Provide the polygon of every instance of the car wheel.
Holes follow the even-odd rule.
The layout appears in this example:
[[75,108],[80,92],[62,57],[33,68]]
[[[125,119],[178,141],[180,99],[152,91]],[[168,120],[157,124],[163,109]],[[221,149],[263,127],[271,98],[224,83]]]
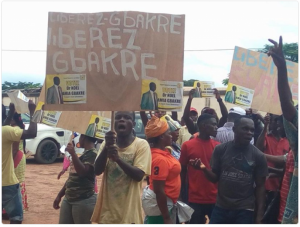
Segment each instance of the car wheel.
[[49,164],[54,162],[58,156],[58,148],[55,142],[51,140],[45,139],[47,140],[43,140],[38,146],[35,158],[38,163],[45,164]]

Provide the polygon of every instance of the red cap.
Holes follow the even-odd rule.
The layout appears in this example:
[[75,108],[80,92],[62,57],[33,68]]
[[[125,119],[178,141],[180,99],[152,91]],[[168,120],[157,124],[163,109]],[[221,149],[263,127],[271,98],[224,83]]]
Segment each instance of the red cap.
[[198,112],[196,108],[191,107],[190,109],[190,113],[191,111],[195,111],[198,115]]

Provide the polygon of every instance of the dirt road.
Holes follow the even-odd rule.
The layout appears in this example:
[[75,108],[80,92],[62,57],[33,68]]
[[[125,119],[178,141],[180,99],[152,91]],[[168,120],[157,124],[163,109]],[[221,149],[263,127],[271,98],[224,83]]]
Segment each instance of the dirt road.
[[[63,159],[59,159],[54,163],[45,165],[37,164],[34,159],[27,159],[26,172],[26,187],[28,196],[29,210],[24,213],[24,219],[23,224],[58,224],[59,218],[59,210],[53,209],[53,202],[57,195],[59,191],[63,186],[68,176],[68,171],[57,181],[57,174],[61,171],[63,163]],[[99,187],[101,182],[101,177],[97,177],[98,185]],[[3,220],[4,225],[10,222],[9,221]]]

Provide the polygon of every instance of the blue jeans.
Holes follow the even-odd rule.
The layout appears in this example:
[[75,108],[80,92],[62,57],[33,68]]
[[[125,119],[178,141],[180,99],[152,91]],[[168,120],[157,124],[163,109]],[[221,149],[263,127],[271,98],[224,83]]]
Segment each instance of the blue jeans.
[[205,216],[206,214],[209,218],[210,220],[212,212],[215,206],[215,204],[205,204],[189,203],[189,205],[193,210],[194,208],[194,214],[193,212],[190,222],[189,220],[189,224],[205,224],[206,222]]
[[20,185],[18,184],[14,184],[16,185],[6,186],[2,186],[2,209],[6,209],[5,210],[9,217],[10,221],[23,221],[23,215],[22,198],[21,194]]
[[253,211],[245,210],[231,210],[225,209],[215,206],[215,207],[213,210],[209,224],[254,224],[254,213]]

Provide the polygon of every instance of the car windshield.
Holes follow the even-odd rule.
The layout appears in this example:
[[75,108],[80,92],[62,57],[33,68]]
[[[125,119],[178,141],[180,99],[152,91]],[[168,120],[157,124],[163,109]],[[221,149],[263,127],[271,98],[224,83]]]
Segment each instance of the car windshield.
[[30,123],[30,118],[29,114],[21,114],[21,116],[23,123]]

